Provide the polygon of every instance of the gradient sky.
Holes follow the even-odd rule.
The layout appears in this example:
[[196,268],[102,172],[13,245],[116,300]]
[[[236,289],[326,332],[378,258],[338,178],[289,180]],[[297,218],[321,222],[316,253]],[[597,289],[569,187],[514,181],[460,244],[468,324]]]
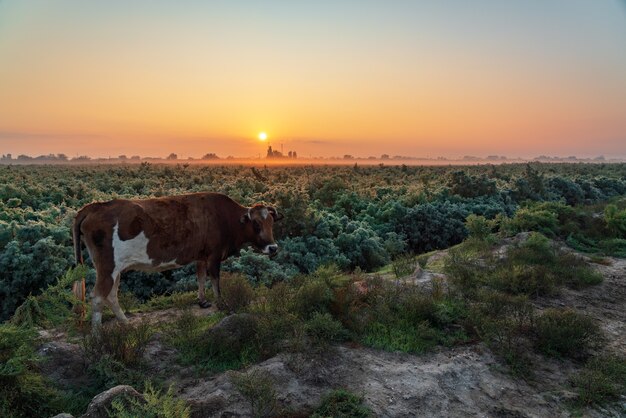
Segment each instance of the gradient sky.
[[69,155],[114,156],[121,154],[199,156],[208,152],[225,155],[252,156],[265,151],[256,134],[266,130],[273,145],[280,143],[304,156],[401,154],[415,156],[501,155],[531,157],[539,154],[626,157],[626,2],[614,0],[426,1],[170,1],[0,0],[0,153],[37,155],[62,152]]

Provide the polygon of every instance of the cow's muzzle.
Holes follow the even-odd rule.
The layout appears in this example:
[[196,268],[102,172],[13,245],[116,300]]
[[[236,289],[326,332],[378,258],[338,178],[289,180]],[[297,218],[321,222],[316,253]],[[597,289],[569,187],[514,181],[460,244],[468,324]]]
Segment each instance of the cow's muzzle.
[[276,254],[278,250],[278,245],[276,244],[271,244],[267,245],[263,248],[262,253],[265,254],[272,256]]

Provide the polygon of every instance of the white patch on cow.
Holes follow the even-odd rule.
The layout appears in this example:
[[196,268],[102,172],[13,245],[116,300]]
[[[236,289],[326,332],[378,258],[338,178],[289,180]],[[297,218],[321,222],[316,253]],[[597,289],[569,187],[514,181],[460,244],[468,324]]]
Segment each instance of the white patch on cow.
[[112,244],[113,248],[114,264],[113,279],[116,281],[120,273],[129,268],[151,272],[167,270],[168,269],[178,267],[174,260],[168,261],[155,266],[152,260],[148,255],[147,250],[149,240],[143,231],[133,238],[128,240],[121,240],[119,233],[119,222],[114,226]]
[[261,211],[261,216],[262,214],[263,219],[266,219],[269,213],[268,209],[267,208],[263,208]]
[[263,254],[272,254],[276,252],[278,248],[278,245],[276,244],[269,244],[264,247],[262,251]]

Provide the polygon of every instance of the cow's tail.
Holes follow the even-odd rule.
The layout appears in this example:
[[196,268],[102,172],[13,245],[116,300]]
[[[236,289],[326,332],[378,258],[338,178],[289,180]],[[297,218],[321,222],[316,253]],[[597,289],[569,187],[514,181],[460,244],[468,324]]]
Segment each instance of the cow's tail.
[[84,209],[77,213],[74,219],[73,226],[73,239],[75,258],[75,265],[83,264],[84,261],[82,256],[81,245],[81,225],[87,215],[87,211]]

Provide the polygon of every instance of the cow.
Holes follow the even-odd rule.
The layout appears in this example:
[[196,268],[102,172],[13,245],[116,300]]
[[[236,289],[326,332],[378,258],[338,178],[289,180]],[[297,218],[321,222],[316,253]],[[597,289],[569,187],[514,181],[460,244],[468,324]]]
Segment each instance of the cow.
[[101,323],[103,303],[109,305],[119,321],[128,322],[119,304],[117,295],[122,272],[133,270],[157,272],[181,267],[196,262],[198,288],[198,303],[203,309],[210,306],[205,297],[205,282],[208,272],[216,299],[220,301],[220,264],[228,257],[238,253],[245,243],[250,243],[254,249],[270,256],[276,254],[278,247],[273,237],[273,223],[283,218],[274,207],[258,204],[246,208],[223,194],[206,192],[159,198],[129,200],[121,199],[88,204],[78,211],[73,222],[73,237],[76,262],[83,263],[81,243],[84,243],[96,271],[96,281],[92,294],[92,324],[95,330]]

